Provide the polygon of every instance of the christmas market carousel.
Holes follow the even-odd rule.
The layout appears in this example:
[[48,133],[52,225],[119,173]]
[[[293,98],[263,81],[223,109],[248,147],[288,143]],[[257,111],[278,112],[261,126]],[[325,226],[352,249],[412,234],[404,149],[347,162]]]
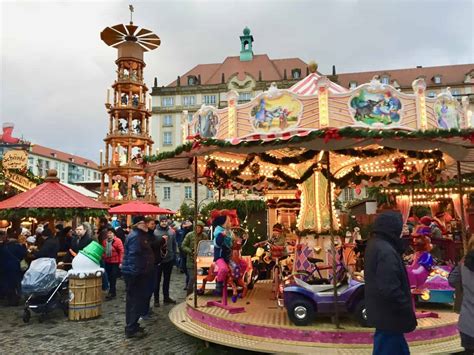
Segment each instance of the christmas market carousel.
[[[451,182],[461,202],[470,191],[463,184],[463,178],[472,173],[474,165],[474,131],[466,120],[466,108],[460,105],[447,90],[433,99],[425,96],[426,85],[422,78],[413,82],[413,93],[403,93],[375,79],[348,92],[314,71],[288,91],[273,86],[246,104],[237,104],[238,93],[230,91],[227,95],[228,106],[224,110],[205,105],[195,114],[192,122],[183,124],[183,133],[188,142],[173,151],[145,157],[147,172],[171,181],[201,183],[213,189],[246,190],[263,195],[267,201],[289,200],[289,208],[296,217],[285,215],[287,223],[277,217],[269,218],[268,234],[270,239],[280,238],[281,233],[294,237],[292,245],[286,252],[292,259],[283,266],[281,255],[270,255],[274,265],[269,279],[257,281],[244,297],[220,298],[208,293],[201,295],[196,284],[194,294],[170,312],[170,318],[179,329],[195,337],[233,347],[267,352],[290,353],[371,353],[374,329],[365,327],[366,316],[363,301],[364,284],[361,269],[356,262],[361,235],[349,234],[349,241],[335,206],[336,197],[342,188],[376,187],[389,190],[392,186],[403,186],[408,192],[395,197],[395,209],[399,210],[407,224],[416,193],[423,187],[435,191],[435,185]],[[406,335],[412,353],[452,352],[460,349],[456,324],[458,317],[449,305],[432,309],[424,304],[417,306],[418,328]],[[460,244],[465,246],[468,234],[464,203],[457,203],[461,229]],[[305,302],[294,303],[296,289],[304,290]],[[415,279],[411,288],[418,290],[420,286]]]

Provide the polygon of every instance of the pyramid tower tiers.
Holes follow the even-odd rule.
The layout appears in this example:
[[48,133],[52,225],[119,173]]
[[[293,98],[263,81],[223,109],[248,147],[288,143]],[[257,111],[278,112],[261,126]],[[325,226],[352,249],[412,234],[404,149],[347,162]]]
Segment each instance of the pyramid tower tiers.
[[151,203],[156,203],[155,186],[155,176],[144,171],[143,166],[143,156],[150,154],[153,143],[149,132],[150,126],[151,108],[146,106],[148,88],[144,82],[143,70],[145,66],[144,57],[144,52],[157,48],[160,43],[159,38],[149,30],[141,29],[137,26],[131,24],[108,27],[102,31],[101,38],[106,44],[117,49],[118,56],[115,62],[117,77],[112,85],[113,95],[112,99],[108,98],[106,105],[109,118],[109,128],[105,140],[105,157],[104,162],[101,166],[101,200],[110,205],[128,202],[132,200],[141,200]]

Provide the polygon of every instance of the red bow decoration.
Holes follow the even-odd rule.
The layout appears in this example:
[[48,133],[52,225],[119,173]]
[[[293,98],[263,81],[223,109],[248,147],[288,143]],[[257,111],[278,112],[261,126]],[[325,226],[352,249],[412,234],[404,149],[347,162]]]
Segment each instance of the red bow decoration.
[[202,138],[199,133],[194,135],[191,135],[185,138],[188,140],[194,140],[191,150],[197,149],[201,146],[201,142]]
[[302,194],[302,191],[298,189],[295,194],[295,198],[298,199],[300,199]]
[[474,144],[474,133],[470,133],[468,136],[464,136],[463,139],[464,140],[468,140],[472,143],[470,144]]
[[334,139],[338,140],[342,139],[342,138],[339,133],[339,129],[335,128],[331,128],[331,129],[326,130],[324,134],[324,142],[328,144],[329,140]]

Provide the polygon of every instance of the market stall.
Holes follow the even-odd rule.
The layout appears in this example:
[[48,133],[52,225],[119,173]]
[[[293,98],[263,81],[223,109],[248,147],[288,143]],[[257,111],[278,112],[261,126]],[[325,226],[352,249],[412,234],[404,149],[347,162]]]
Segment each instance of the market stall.
[[[401,93],[394,88],[375,79],[349,92],[333,92],[329,79],[322,77],[316,81],[318,89],[316,95],[302,96],[273,86],[250,102],[242,105],[236,105],[236,93],[227,93],[228,108],[220,110],[203,106],[189,127],[183,128],[190,141],[174,151],[146,157],[148,171],[158,173],[160,177],[175,181],[192,181],[205,184],[210,188],[245,189],[264,194],[273,190],[301,190],[297,228],[302,233],[329,240],[333,275],[337,272],[336,247],[336,233],[340,224],[333,202],[336,188],[367,186],[387,186],[391,183],[410,184],[414,182],[429,185],[453,175],[460,176],[460,171],[470,172],[474,158],[473,144],[474,132],[464,118],[463,109],[448,91],[433,99],[425,97],[425,83],[421,78],[413,83],[414,94]],[[336,331],[343,340],[334,340],[334,335],[326,335],[327,341],[318,336],[301,339],[296,335],[288,337],[282,333],[264,336],[255,329],[247,333],[280,340],[303,342],[305,346],[325,346],[329,343],[356,343],[361,346],[372,343],[368,332],[358,340],[349,335],[346,331]],[[432,325],[426,320],[409,340],[412,344],[455,336],[453,316],[449,313],[439,332],[428,336],[423,329]],[[328,290],[333,294],[335,322],[339,327],[339,311],[343,311],[337,297],[342,297],[336,286],[337,280],[335,276]],[[207,312],[194,296],[194,305],[190,302],[185,310],[190,319]],[[205,125],[214,125],[214,137],[203,136],[201,129]],[[261,294],[267,283],[259,283],[249,297]],[[264,326],[289,325],[282,313],[279,321]],[[239,320],[249,326],[255,323],[255,317],[249,316],[248,323],[239,314]],[[465,218],[462,212],[463,238],[465,242]],[[310,328],[316,332],[321,330],[319,323]],[[212,326],[220,328],[212,319],[208,319]],[[403,211],[405,221],[409,216]],[[459,191],[462,200],[463,191]]]

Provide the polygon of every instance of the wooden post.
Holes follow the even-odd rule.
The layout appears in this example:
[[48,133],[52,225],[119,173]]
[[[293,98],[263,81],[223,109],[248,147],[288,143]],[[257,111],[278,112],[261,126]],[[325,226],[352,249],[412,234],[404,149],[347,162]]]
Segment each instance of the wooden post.
[[194,210],[195,208],[194,215],[194,231],[195,235],[194,244],[194,256],[193,254],[194,262],[194,269],[193,271],[194,275],[194,286],[193,284],[194,292],[194,308],[197,308],[197,264],[196,260],[197,252],[198,241],[197,234],[198,210],[198,157],[194,155]]
[[463,255],[466,253],[467,249],[467,239],[466,227],[465,212],[463,194],[462,185],[461,166],[461,162],[457,160],[457,173],[458,187],[460,199],[461,209],[461,235],[463,246]]
[[337,330],[340,328],[339,313],[338,305],[337,282],[337,268],[336,251],[335,244],[334,225],[332,193],[331,181],[330,158],[330,154],[331,153],[327,152],[327,164],[328,178],[327,197],[329,209],[330,227],[331,253],[332,257],[332,261],[333,281],[332,279],[333,286],[334,308],[335,310],[334,319]]

